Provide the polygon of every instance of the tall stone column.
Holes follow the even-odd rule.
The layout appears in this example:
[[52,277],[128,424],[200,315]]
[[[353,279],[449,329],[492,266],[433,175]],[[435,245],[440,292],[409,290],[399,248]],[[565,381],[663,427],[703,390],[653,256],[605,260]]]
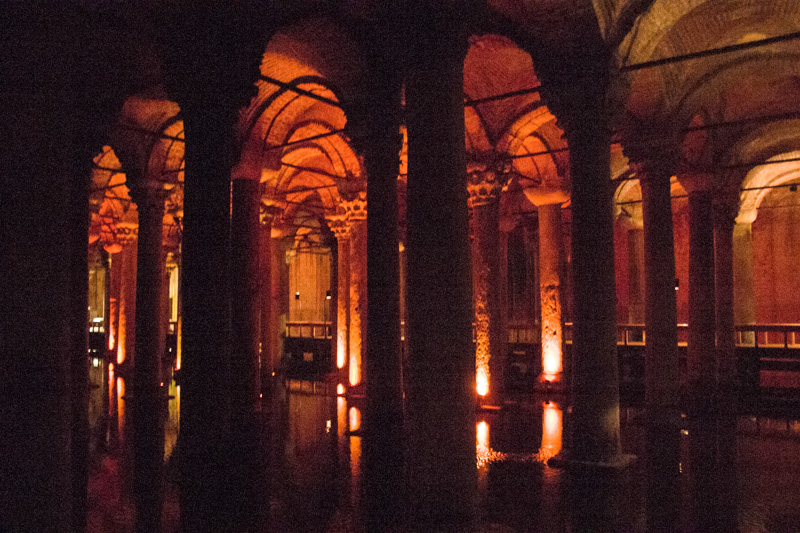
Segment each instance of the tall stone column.
[[605,73],[598,72],[593,85],[580,84],[580,90],[569,91],[570,101],[565,130],[570,152],[572,225],[572,260],[574,315],[572,354],[572,412],[567,456],[571,461],[618,465],[622,462],[619,429],[619,383],[616,341],[616,296],[615,292],[612,199],[612,184],[610,178],[610,149],[608,115],[605,105],[606,92]]
[[233,523],[243,530],[252,531],[263,529],[265,521],[266,490],[265,467],[260,436],[261,418],[259,355],[261,301],[259,277],[260,225],[259,219],[260,201],[260,184],[257,179],[235,178],[232,183],[231,238],[230,266],[231,270],[231,350],[229,394],[231,402],[231,427],[229,453],[231,478],[228,491],[231,498],[231,509],[234,514]]
[[669,165],[665,162],[640,165],[636,168],[642,193],[644,272],[644,290],[645,294],[644,319],[646,326],[645,365],[645,397],[647,413],[645,456],[648,482],[646,496],[648,528],[654,530],[674,529],[677,524],[680,490],[680,415],[679,398],[680,388],[677,343],[677,311],[675,288],[675,260]]
[[714,529],[716,505],[716,488],[714,478],[717,457],[716,448],[716,418],[715,407],[717,390],[716,367],[716,335],[713,200],[711,189],[711,175],[678,176],[689,195],[690,247],[689,252],[689,333],[687,351],[688,375],[688,391],[687,421],[689,429],[690,466],[695,514],[701,530]]
[[131,415],[134,463],[134,498],[136,509],[136,531],[154,531],[160,530],[163,495],[162,464],[164,452],[164,423],[163,416],[166,398],[161,383],[161,363],[165,342],[162,324],[164,319],[162,295],[165,267],[165,259],[162,248],[163,221],[165,200],[164,193],[157,184],[143,183],[131,188],[132,199],[137,203],[139,222],[138,240],[135,327],[136,331],[135,360],[132,379]]
[[336,305],[337,311],[336,352],[336,366],[339,371],[339,383],[349,383],[348,363],[349,359],[350,281],[350,229],[345,213],[329,216],[329,224],[337,240],[337,278]]
[[[745,217],[741,219],[737,218],[733,231],[733,258],[734,292],[734,321],[736,325],[754,325],[756,321],[755,292],[754,285],[754,260],[752,226],[752,220]],[[753,344],[755,335],[749,332],[743,334],[743,341],[747,344]]]
[[737,367],[734,318],[734,232],[735,220],[738,209],[738,186],[727,190],[717,190],[714,202],[714,254],[716,309],[716,349],[718,376],[717,467],[717,484],[718,494],[717,509],[718,527],[723,531],[737,531],[737,501],[736,450],[737,401]]
[[528,303],[526,315],[530,324],[540,321],[541,314],[540,283],[539,239],[538,216],[535,218],[527,216],[524,220],[524,237],[526,256],[526,270],[527,274],[525,295]]
[[109,255],[109,315],[109,323],[108,344],[107,348],[113,355],[110,361],[116,365],[117,360],[119,337],[119,323],[120,319],[119,306],[121,295],[122,261],[121,253],[117,252]]
[[277,304],[272,297],[272,290],[273,278],[279,275],[279,271],[275,256],[275,249],[278,243],[273,240],[272,235],[273,221],[283,211],[275,206],[262,207],[259,230],[260,236],[260,252],[259,256],[260,282],[258,291],[260,298],[260,335],[261,351],[260,356],[261,392],[268,405],[272,394],[273,376],[279,356],[276,349],[276,337],[279,333],[276,324],[279,311]]
[[180,435],[181,531],[221,531],[230,517],[230,511],[223,495],[227,494],[228,471],[226,467],[227,435],[229,426],[230,300],[229,287],[231,142],[234,137],[233,125],[235,113],[231,110],[210,106],[193,111],[185,109],[184,123],[186,138],[184,201],[183,261],[182,292],[183,296],[181,430]]
[[417,2],[410,6],[407,20],[414,21],[410,31],[406,85],[406,107],[408,142],[407,226],[408,281],[408,328],[409,388],[407,392],[409,504],[413,522],[430,529],[449,529],[471,518],[476,487],[475,441],[475,361],[471,338],[472,309],[463,99],[463,61],[467,48],[466,34],[461,27],[461,7],[449,3]]
[[502,184],[497,179],[496,173],[484,163],[471,163],[468,167],[468,180],[469,206],[472,212],[472,224],[474,236],[472,260],[475,336],[476,392],[490,403],[499,404],[502,400],[504,355],[501,349],[502,336],[501,311],[501,285],[499,207]]
[[565,276],[564,251],[561,205],[568,200],[568,196],[560,190],[545,190],[538,188],[525,189],[526,197],[537,207],[538,219],[538,251],[541,334],[542,366],[541,380],[548,383],[557,383],[562,386],[564,366],[563,357],[563,329],[564,319],[562,309],[563,305],[562,284]]
[[350,323],[349,332],[349,382],[351,387],[355,387],[361,384],[366,378],[364,364],[366,354],[367,312],[367,210],[366,193],[363,192],[343,202],[347,215],[347,219],[350,226],[350,254],[349,319]]
[[123,364],[132,365],[135,357],[135,323],[136,301],[137,243],[138,225],[131,223],[120,223],[118,227],[118,236],[122,249],[119,255],[121,260],[120,290],[118,304],[119,324],[117,348],[117,364]]
[[644,263],[644,233],[641,219],[629,218],[628,239],[628,287],[629,303],[628,322],[632,324],[645,324],[645,310]]

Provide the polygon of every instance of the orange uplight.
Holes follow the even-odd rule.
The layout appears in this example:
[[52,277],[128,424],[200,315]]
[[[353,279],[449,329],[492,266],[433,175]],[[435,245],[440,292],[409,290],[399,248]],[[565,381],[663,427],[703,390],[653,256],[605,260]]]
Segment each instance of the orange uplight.
[[341,383],[340,382],[337,386],[337,395],[339,395],[340,396],[345,394],[345,386]]
[[476,368],[476,389],[477,393],[481,396],[486,396],[489,392],[489,379],[488,360],[485,365],[483,364],[478,364]]
[[121,364],[123,363],[125,359],[125,355],[124,344],[120,342],[117,346],[117,364]]
[[346,355],[345,344],[341,338],[337,343],[337,358],[336,362],[337,364],[337,368],[340,369],[344,368],[346,361]]
[[351,386],[355,386],[358,385],[361,379],[360,373],[360,369],[358,365],[358,361],[355,360],[355,358],[351,358],[349,374],[349,381]]
[[552,402],[543,402],[543,428],[541,449],[547,451],[548,455],[555,455],[562,449],[562,436],[563,424],[562,411],[556,403]]
[[361,419],[361,414],[359,409],[355,407],[351,407],[349,411],[349,429],[351,432],[360,429]]
[[476,428],[476,442],[477,446],[480,446],[485,448],[489,448],[489,425],[486,421],[482,421],[477,423]]
[[547,381],[553,381],[562,371],[562,355],[560,346],[551,344],[544,349],[542,357],[543,372],[544,376]]

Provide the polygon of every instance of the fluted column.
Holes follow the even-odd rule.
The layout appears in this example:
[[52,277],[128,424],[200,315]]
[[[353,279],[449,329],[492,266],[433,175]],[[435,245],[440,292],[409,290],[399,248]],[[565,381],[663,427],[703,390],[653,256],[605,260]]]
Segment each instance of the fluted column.
[[350,227],[350,251],[349,322],[349,382],[351,387],[359,386],[366,378],[363,362],[366,354],[367,310],[367,227],[366,218],[367,214],[366,193],[362,192],[354,198],[345,200],[343,204],[346,210],[348,223]]
[[654,531],[674,529],[677,524],[680,489],[680,440],[679,371],[677,347],[677,311],[674,285],[675,267],[673,224],[670,191],[670,169],[665,161],[638,166],[637,173],[642,192],[645,303],[644,318],[646,326],[645,365],[645,397],[647,413],[645,456],[648,482],[646,496],[648,527]]
[[349,327],[350,305],[350,227],[347,221],[345,213],[329,216],[329,224],[337,240],[337,289],[336,296],[337,320],[336,343],[336,366],[340,373],[339,378],[339,383],[349,383],[348,363],[349,359]]
[[502,184],[497,178],[497,174],[484,163],[471,163],[468,167],[468,183],[469,203],[472,213],[472,226],[474,235],[472,261],[475,338],[476,390],[479,395],[485,397],[485,401],[497,404],[501,402],[503,389],[503,363],[505,358],[501,348],[502,335],[501,326],[501,288],[499,207]]
[[164,427],[163,416],[165,395],[161,383],[161,362],[164,350],[162,293],[165,265],[162,243],[162,232],[165,195],[158,185],[148,183],[132,187],[131,194],[138,207],[139,227],[138,238],[135,328],[136,332],[135,359],[133,370],[131,407],[134,465],[134,497],[136,508],[136,530],[141,532],[160,531],[163,494],[162,465],[164,450]]
[[409,389],[407,393],[409,501],[412,522],[434,525],[428,529],[453,529],[453,524],[466,521],[473,514],[473,498],[476,488],[475,441],[475,359],[471,341],[472,301],[471,288],[463,99],[463,61],[467,48],[466,33],[462,31],[461,8],[449,3],[419,2],[410,5],[409,61],[405,92],[408,141],[407,230],[408,276],[408,327]]

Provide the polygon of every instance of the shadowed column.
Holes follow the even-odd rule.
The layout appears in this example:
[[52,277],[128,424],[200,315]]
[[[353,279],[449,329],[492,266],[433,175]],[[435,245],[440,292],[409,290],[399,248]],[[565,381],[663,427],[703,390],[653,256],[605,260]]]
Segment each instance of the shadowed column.
[[407,392],[408,434],[408,486],[410,519],[417,524],[433,524],[430,528],[452,529],[472,518],[476,485],[475,410],[475,360],[471,340],[472,300],[471,292],[463,99],[463,60],[467,46],[466,35],[461,33],[459,14],[450,3],[414,2],[407,16],[416,24],[411,30],[406,95],[408,147],[407,225],[408,283],[408,314],[409,388]]
[[356,197],[343,202],[346,210],[348,223],[350,227],[349,252],[350,279],[349,292],[349,382],[352,387],[360,385],[367,379],[364,366],[364,359],[366,354],[367,312],[367,210],[366,193],[361,192]]
[[648,526],[652,531],[673,529],[677,526],[680,489],[680,442],[679,375],[677,345],[677,313],[675,287],[675,259],[669,171],[664,169],[665,163],[660,163],[658,168],[643,167],[637,171],[642,192],[645,298],[645,397],[647,413],[645,449],[647,480],[646,505]]
[[164,213],[164,194],[157,184],[144,183],[131,188],[132,199],[137,203],[139,222],[137,258],[136,310],[135,325],[136,331],[136,359],[133,369],[131,408],[134,464],[134,498],[136,506],[136,522],[135,527],[137,532],[155,532],[160,530],[163,495],[162,466],[164,451],[164,423],[163,416],[166,398],[161,383],[161,364],[165,343],[162,324],[164,318],[162,295],[165,267],[162,246],[162,225]]

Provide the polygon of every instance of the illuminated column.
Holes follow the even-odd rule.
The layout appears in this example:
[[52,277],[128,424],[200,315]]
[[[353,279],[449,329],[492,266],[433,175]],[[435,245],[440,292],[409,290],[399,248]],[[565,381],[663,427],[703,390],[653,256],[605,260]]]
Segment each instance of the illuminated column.
[[117,350],[117,365],[124,363],[128,365],[133,365],[135,353],[135,326],[136,296],[137,249],[136,242],[138,230],[137,224],[125,223],[118,224],[118,237],[123,249],[118,254],[121,260],[120,271],[120,289],[118,305],[119,320]]
[[109,271],[109,283],[110,287],[109,302],[109,319],[108,350],[112,352],[114,356],[109,360],[116,365],[120,331],[119,323],[120,319],[119,307],[121,296],[122,258],[122,254],[118,252],[109,255],[110,266]]
[[263,473],[265,466],[261,443],[261,413],[259,363],[259,349],[261,302],[259,276],[260,226],[259,215],[261,195],[261,187],[258,179],[234,178],[232,184],[230,272],[231,280],[231,349],[229,394],[231,401],[231,430],[229,447],[231,480],[228,495],[231,499],[231,509],[236,515],[232,522],[240,524],[260,523],[261,511],[266,503],[266,480]]
[[636,170],[642,192],[643,238],[645,273],[645,301],[644,318],[646,326],[645,363],[645,395],[647,414],[645,456],[648,480],[646,498],[648,525],[651,530],[672,529],[677,524],[680,489],[680,413],[679,402],[680,388],[677,346],[677,312],[675,286],[675,260],[669,166],[665,161],[649,165],[639,165]]
[[564,320],[562,312],[562,282],[564,278],[564,250],[561,205],[569,199],[563,191],[531,188],[525,190],[526,197],[537,207],[538,219],[538,253],[541,325],[542,369],[541,380],[547,382],[560,382],[563,378],[563,328]]
[[467,167],[469,203],[472,213],[472,226],[474,235],[472,261],[476,358],[476,389],[478,394],[485,397],[491,403],[499,404],[502,397],[503,369],[504,355],[501,351],[502,330],[501,332],[501,294],[499,205],[502,183],[498,182],[495,172],[480,163],[472,163]]
[[352,199],[343,201],[350,227],[350,271],[349,302],[350,306],[349,317],[349,382],[351,386],[356,386],[362,383],[365,378],[363,361],[366,354],[367,309],[367,229],[366,218],[367,214],[366,193],[362,192]]
[[163,495],[162,484],[162,463],[164,452],[163,404],[166,399],[161,383],[161,362],[165,343],[162,324],[164,320],[162,294],[165,266],[162,244],[162,230],[164,211],[164,192],[155,184],[148,183],[131,188],[131,195],[137,206],[139,223],[137,257],[135,336],[135,363],[133,369],[131,408],[134,464],[133,481],[137,531],[157,531],[160,527]]
[[336,365],[340,372],[339,383],[349,383],[349,376],[347,372],[349,355],[350,285],[350,228],[346,218],[346,213],[329,216],[330,227],[337,240],[337,302]]
[[407,393],[409,505],[411,520],[419,525],[418,529],[443,530],[453,529],[452,524],[467,521],[472,514],[476,483],[475,414],[475,358],[471,340],[472,305],[463,98],[463,61],[467,48],[466,33],[461,33],[461,8],[449,3],[417,2],[410,5],[408,17],[412,21],[405,92],[408,141],[407,230],[407,284],[409,384]]

